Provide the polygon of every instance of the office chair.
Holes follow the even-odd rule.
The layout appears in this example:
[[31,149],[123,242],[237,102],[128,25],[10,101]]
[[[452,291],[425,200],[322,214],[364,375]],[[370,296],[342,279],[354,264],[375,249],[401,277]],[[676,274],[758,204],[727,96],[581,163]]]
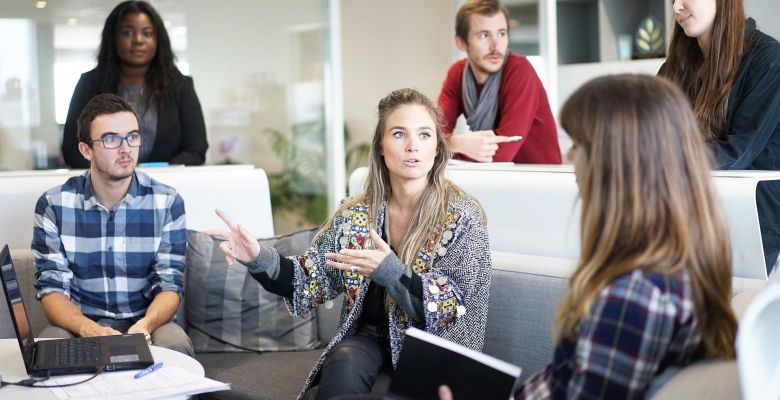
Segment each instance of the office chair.
[[741,321],[737,336],[737,360],[742,389],[742,393],[745,400],[775,400],[780,399],[780,340],[776,339],[780,331],[780,281],[773,280],[754,298]]

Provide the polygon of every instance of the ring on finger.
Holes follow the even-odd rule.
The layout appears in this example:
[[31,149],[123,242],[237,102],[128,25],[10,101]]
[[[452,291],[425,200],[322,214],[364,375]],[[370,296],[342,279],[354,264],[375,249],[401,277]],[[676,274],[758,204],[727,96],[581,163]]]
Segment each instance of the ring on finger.
[[355,272],[356,274],[356,266],[353,264],[349,264],[349,268],[350,272],[354,274]]

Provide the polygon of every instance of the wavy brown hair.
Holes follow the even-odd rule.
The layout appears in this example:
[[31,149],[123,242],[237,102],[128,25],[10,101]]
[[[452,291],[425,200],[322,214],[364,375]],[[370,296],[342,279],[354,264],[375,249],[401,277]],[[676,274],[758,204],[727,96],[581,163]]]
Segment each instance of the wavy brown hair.
[[590,308],[602,289],[616,278],[637,268],[673,275],[686,270],[690,278],[697,318],[706,354],[710,356],[734,357],[736,320],[729,303],[731,288],[731,253],[727,230],[711,186],[710,169],[711,161],[688,101],[674,84],[662,78],[636,75],[618,75],[594,79],[577,90],[562,107],[561,123],[585,159],[583,170],[577,176],[582,204],[580,260],[570,282],[570,289],[559,309],[555,324],[555,339],[576,337],[576,323],[589,314]]
[[727,108],[729,95],[740,67],[745,47],[745,14],[742,0],[716,0],[716,11],[708,53],[704,55],[695,38],[688,37],[680,25],[675,23],[667,57],[665,76],[680,86],[691,101],[694,113],[698,119],[702,131],[708,141],[725,137],[727,133]]

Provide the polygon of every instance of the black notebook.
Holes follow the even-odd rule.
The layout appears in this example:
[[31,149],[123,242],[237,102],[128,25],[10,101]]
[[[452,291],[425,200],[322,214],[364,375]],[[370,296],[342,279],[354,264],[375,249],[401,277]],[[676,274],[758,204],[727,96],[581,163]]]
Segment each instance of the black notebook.
[[386,399],[412,399],[417,400],[438,399],[438,387],[443,384],[449,385],[455,399],[497,399],[504,400],[509,399],[519,381],[522,368],[493,357],[462,346],[415,328],[411,328],[406,331],[406,337]]

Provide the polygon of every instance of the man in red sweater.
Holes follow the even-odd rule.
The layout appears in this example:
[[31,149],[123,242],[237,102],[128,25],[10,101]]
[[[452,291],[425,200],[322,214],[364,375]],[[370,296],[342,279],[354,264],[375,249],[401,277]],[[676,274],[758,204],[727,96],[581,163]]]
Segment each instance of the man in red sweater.
[[[468,0],[457,13],[455,43],[460,50],[467,53],[467,58],[459,61],[451,66],[444,81],[438,101],[442,114],[443,127],[451,148],[456,157],[481,162],[505,162],[547,164],[561,164],[561,155],[557,135],[557,127],[551,111],[544,88],[534,69],[525,57],[508,52],[508,10],[497,0]],[[471,131],[463,134],[451,134],[459,114],[465,114]]]

